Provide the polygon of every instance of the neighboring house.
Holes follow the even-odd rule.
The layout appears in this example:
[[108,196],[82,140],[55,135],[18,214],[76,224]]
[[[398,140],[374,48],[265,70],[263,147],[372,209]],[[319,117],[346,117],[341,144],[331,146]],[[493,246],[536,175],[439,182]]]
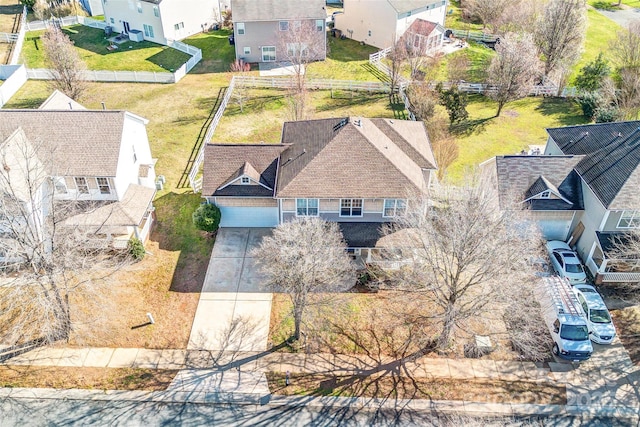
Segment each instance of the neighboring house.
[[442,46],[445,29],[442,25],[421,19],[416,19],[405,32],[401,38],[405,43],[409,52],[415,54],[426,55],[431,54],[439,50]]
[[166,45],[169,40],[180,40],[190,36],[210,29],[213,24],[222,20],[221,13],[230,7],[229,0],[102,0],[106,24],[112,27],[114,32],[127,34],[134,30],[141,32],[146,40]]
[[[540,172],[540,177],[546,177],[549,196],[557,200],[565,199],[577,206],[581,206],[583,210],[571,209],[575,214],[567,229],[568,215],[564,218],[566,233],[561,232],[554,224],[547,228],[543,219],[541,225],[548,237],[567,241],[578,252],[586,266],[596,279],[597,283],[608,282],[640,281],[640,261],[626,260],[623,264],[617,260],[607,259],[607,253],[615,239],[624,239],[625,232],[640,227],[640,121],[597,124],[548,129],[549,138],[543,156],[530,157],[530,168]],[[544,192],[543,186],[532,181],[537,173],[522,168],[519,173],[503,174],[497,171],[498,187],[524,188],[528,185]],[[575,187],[573,192],[564,190],[570,187],[566,182],[563,188],[557,179],[569,167],[573,168],[567,175],[566,181],[573,181],[576,175],[579,179],[579,187]],[[554,158],[564,163],[563,171],[555,170],[548,165]],[[505,161],[506,157],[485,162],[484,166],[492,169],[494,165]],[[511,162],[526,162],[526,160],[511,160]],[[508,156],[514,159],[521,156]]]
[[[40,190],[45,194],[53,194],[54,203],[76,202],[90,210],[68,218],[64,224],[75,227],[81,227],[88,232],[113,241],[114,247],[123,248],[132,236],[144,241],[148,238],[153,221],[153,199],[155,195],[155,160],[151,155],[146,129],[147,120],[125,111],[69,109],[70,99],[59,93],[54,93],[44,104],[46,109],[30,110],[0,110],[0,140],[3,154],[10,152],[8,147],[17,147],[27,144],[37,155],[37,160],[49,178],[46,182],[52,188]],[[67,109],[47,109],[46,106],[61,105],[67,104]],[[42,207],[38,215],[47,216]]]
[[104,15],[103,0],[79,0],[85,10],[89,13],[90,16]]
[[344,13],[335,16],[335,28],[341,31],[347,37],[382,49],[393,46],[414,22],[419,19],[443,26],[445,21],[447,0],[344,0]]
[[359,255],[363,248],[374,248],[381,231],[381,226],[405,211],[407,194],[425,191],[429,187],[436,165],[424,123],[389,119],[334,118],[284,123],[281,144],[238,145],[208,144],[205,149],[202,197],[218,206],[222,213],[221,227],[271,227],[300,216],[316,216],[339,223],[349,247]]
[[[264,62],[277,62],[286,61],[289,55],[283,50],[301,49],[306,50],[305,44],[313,44],[314,48],[309,60],[324,60],[326,56],[326,31],[325,27],[326,13],[324,0],[232,0],[231,4],[233,21],[236,58],[240,58],[249,63]],[[294,33],[301,27],[305,33],[298,34]]]

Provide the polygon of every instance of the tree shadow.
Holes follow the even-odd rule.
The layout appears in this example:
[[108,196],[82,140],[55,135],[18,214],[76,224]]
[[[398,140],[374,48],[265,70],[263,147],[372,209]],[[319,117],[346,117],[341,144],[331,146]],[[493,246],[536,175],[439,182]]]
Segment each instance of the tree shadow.
[[496,117],[491,117],[479,119],[467,120],[457,123],[450,125],[450,132],[455,135],[462,136],[468,136],[474,133],[481,133],[485,131],[486,126],[487,122],[495,118]]
[[[587,119],[583,117],[576,104],[570,99],[551,97],[544,97],[535,110],[545,116],[552,116],[563,126],[568,126],[587,123]],[[575,108],[575,112],[571,110]]]

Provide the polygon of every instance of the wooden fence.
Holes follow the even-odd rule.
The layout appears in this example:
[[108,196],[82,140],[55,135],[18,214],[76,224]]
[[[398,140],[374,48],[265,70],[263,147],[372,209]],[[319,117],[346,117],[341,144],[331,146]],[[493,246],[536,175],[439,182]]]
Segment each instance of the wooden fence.
[[453,35],[457,38],[467,39],[469,40],[492,43],[497,41],[497,37],[495,35],[479,31],[451,30]]

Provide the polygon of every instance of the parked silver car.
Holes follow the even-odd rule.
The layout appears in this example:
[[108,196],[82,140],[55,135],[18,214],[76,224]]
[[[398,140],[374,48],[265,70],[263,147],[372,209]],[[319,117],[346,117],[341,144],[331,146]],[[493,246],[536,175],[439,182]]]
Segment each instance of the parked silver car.
[[580,283],[586,283],[586,274],[578,256],[567,244],[561,241],[549,241],[546,245],[553,268],[559,276],[567,279],[572,285]]
[[616,334],[615,327],[605,304],[602,298],[593,286],[584,284],[577,284],[572,288],[584,312],[592,341],[598,344],[610,344],[613,340]]

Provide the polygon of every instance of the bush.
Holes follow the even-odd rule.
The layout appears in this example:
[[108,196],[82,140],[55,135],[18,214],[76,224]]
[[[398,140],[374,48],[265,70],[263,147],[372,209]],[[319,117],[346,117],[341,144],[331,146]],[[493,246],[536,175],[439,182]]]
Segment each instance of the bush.
[[202,204],[195,211],[192,216],[193,223],[198,229],[209,232],[214,232],[218,229],[221,217],[220,211],[218,207],[212,204]]
[[583,112],[584,117],[589,119],[593,119],[597,109],[601,107],[605,102],[603,98],[599,93],[594,91],[595,92],[587,92],[583,93],[576,98],[576,100],[580,106]]
[[616,121],[622,117],[618,108],[614,106],[605,106],[597,108],[594,114],[594,119],[596,123],[605,123],[612,122]]
[[146,251],[142,242],[142,241],[136,238],[131,238],[128,242],[127,246],[127,250],[134,260],[140,261],[145,257]]

